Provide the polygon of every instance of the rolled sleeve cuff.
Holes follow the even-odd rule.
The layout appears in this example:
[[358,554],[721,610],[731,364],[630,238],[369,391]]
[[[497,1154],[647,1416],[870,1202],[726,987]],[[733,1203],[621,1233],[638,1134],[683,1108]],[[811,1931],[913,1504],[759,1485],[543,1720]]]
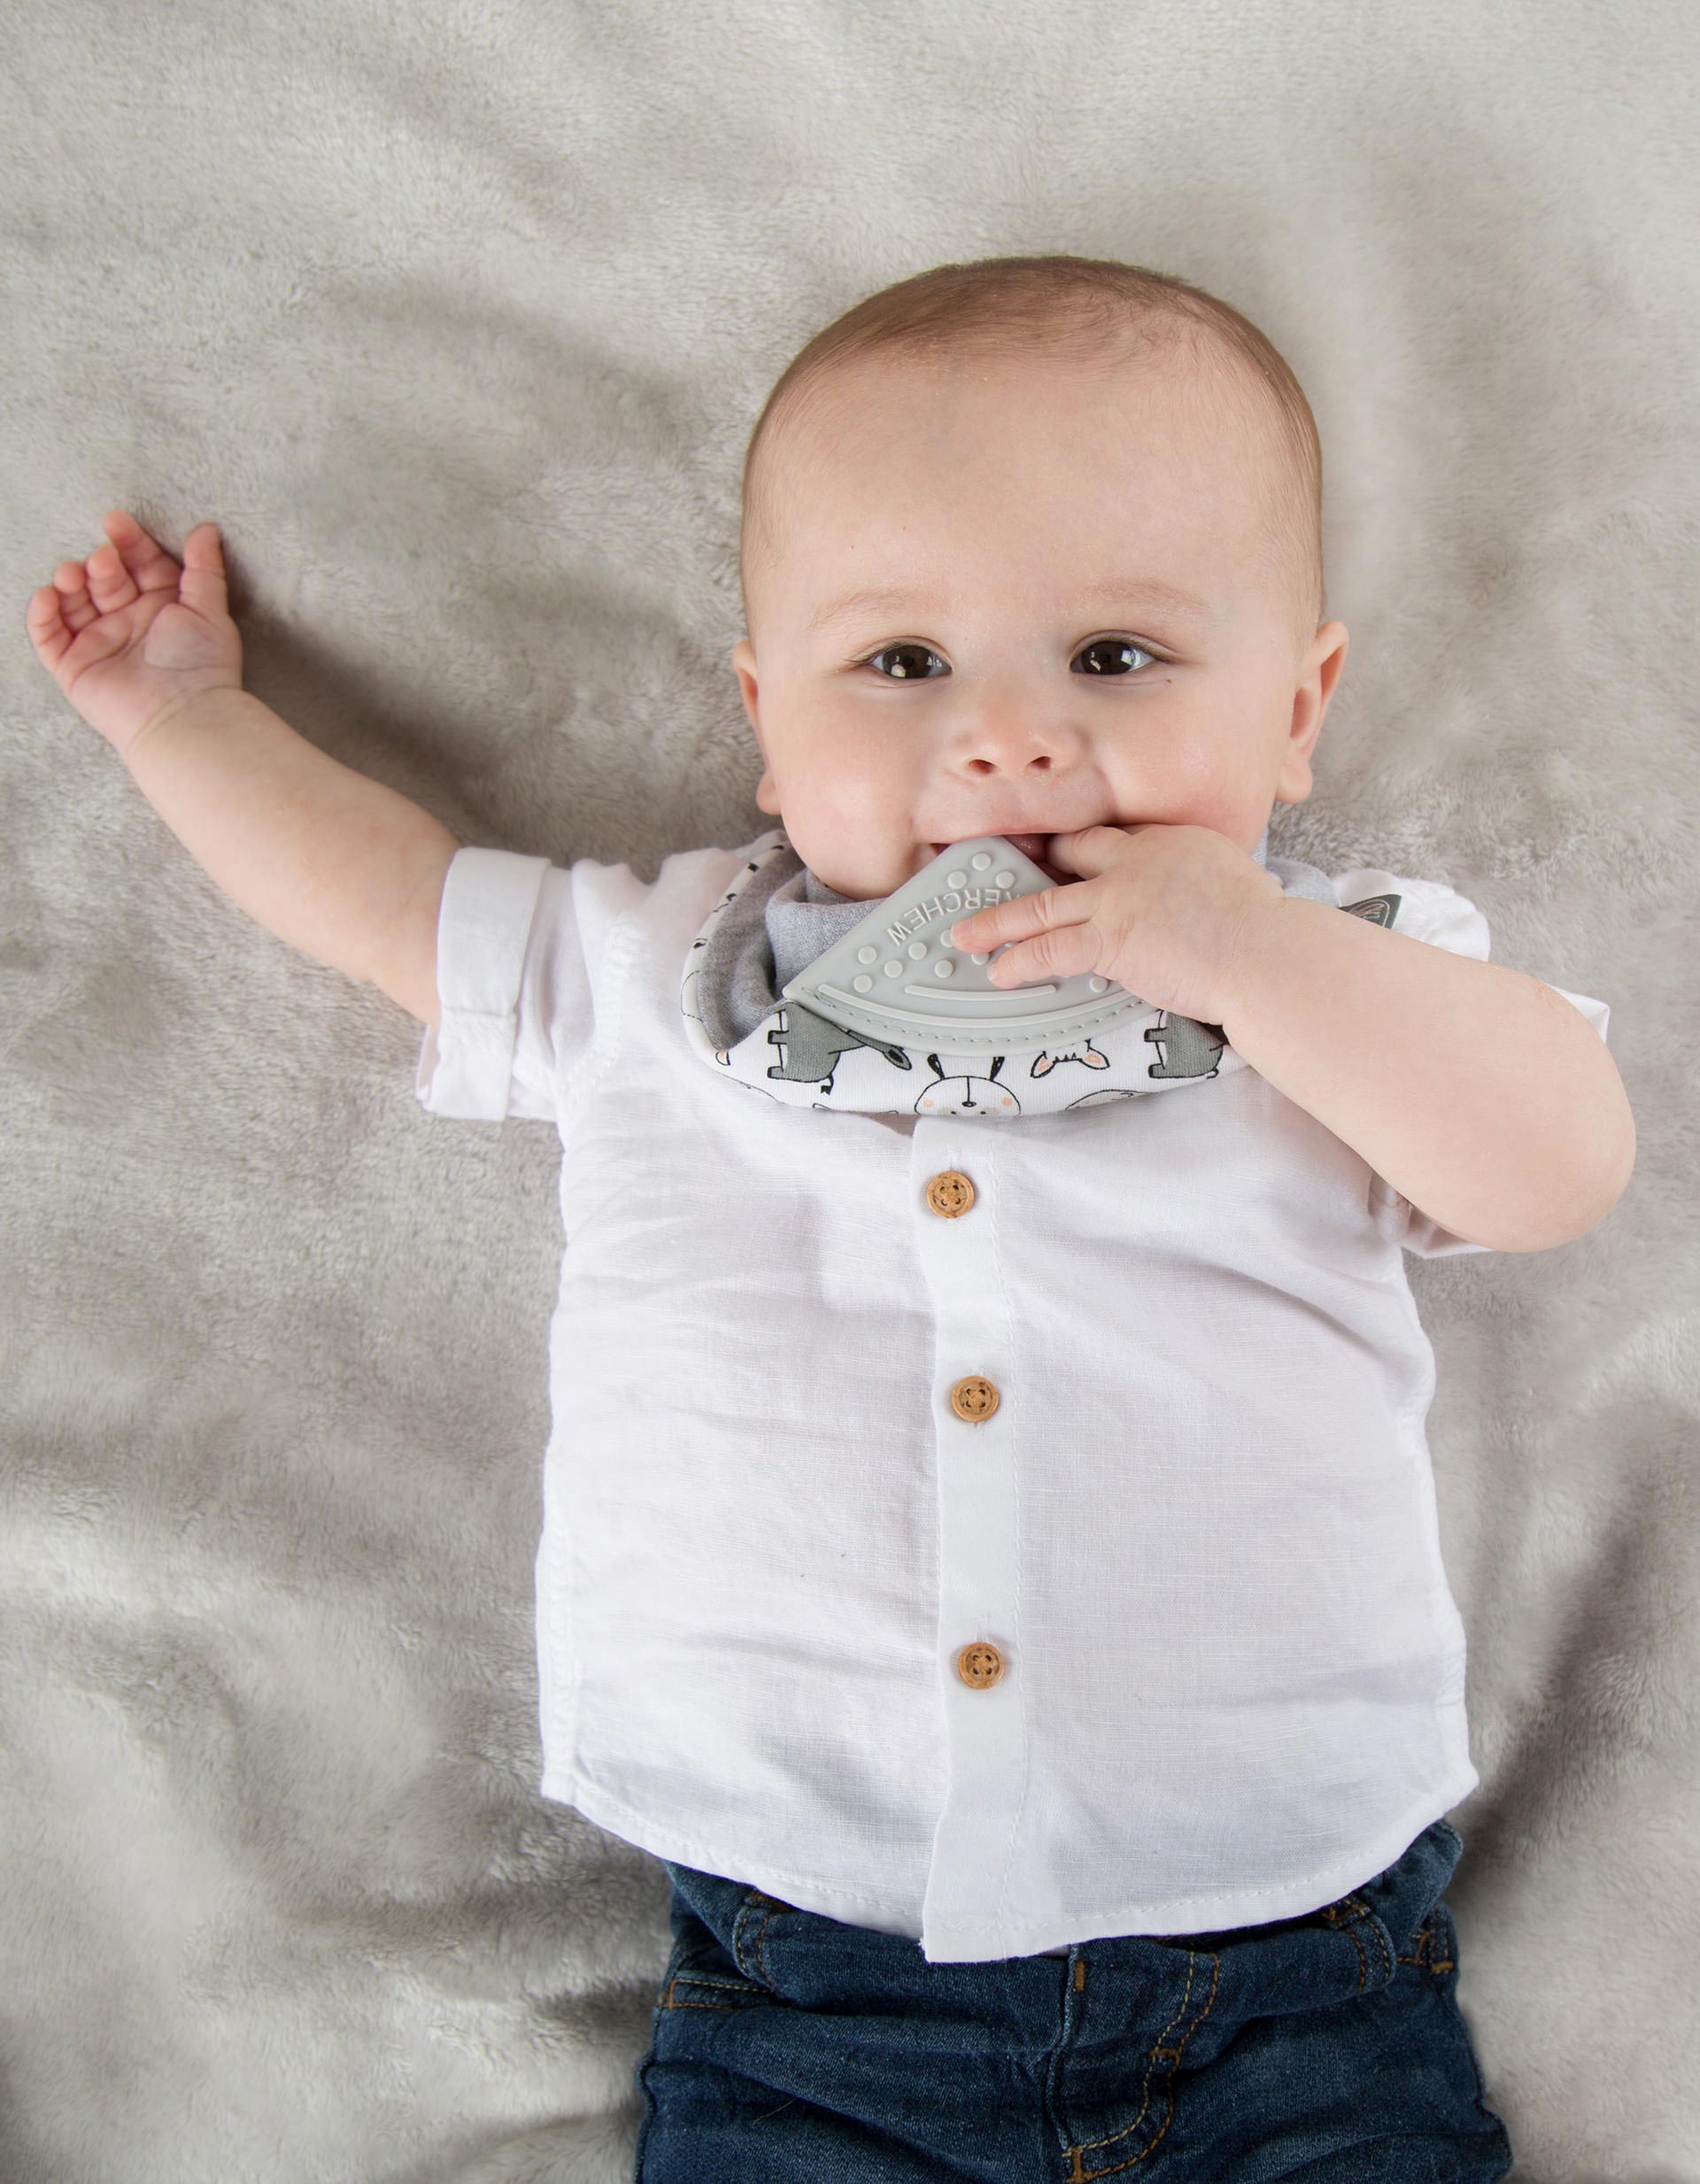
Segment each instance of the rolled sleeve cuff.
[[526,953],[548,858],[468,845],[456,853],[446,875],[438,918],[437,976],[440,1021],[425,1030],[414,1088],[421,1104],[435,1114],[460,1119],[506,1120],[509,1112],[517,1028],[517,1009]]

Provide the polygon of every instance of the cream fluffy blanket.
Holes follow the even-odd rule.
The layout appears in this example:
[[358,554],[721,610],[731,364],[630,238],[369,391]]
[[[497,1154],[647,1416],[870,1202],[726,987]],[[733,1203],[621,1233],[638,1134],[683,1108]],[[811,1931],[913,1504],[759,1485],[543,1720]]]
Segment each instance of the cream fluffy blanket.
[[1700,2178],[1696,1148],[1695,231],[1700,15],[1673,5],[1278,4],[626,0],[622,6],[193,1],[169,10],[12,4],[4,25],[4,1189],[0,2172],[11,2184],[467,2184],[629,2177],[640,2058],[668,1939],[661,1864],[538,1796],[531,1598],[558,1229],[552,1132],[431,1121],[413,1097],[419,1028],[382,996],[289,950],[222,897],[36,665],[22,629],[27,597],[124,505],[178,550],[197,520],[223,525],[250,686],[322,748],[422,801],[468,842],[655,868],[665,853],[763,828],[733,672],[738,464],[766,388],[808,335],[869,289],[941,259],[1062,249],[1177,271],[1239,304],[1284,349],[1312,397],[1326,451],[1329,605],[1354,637],[1309,806],[1278,814],[1274,853],[1445,877],[1485,910],[1497,960],[1603,999],[1641,1131],[1638,1173],[1617,1212],[1566,1248],[1410,1263],[1441,1375],[1430,1424],[1449,1570],[1466,1624],[1476,1794],[1458,1812],[1462,1999],[1527,2184],[1695,2184]]

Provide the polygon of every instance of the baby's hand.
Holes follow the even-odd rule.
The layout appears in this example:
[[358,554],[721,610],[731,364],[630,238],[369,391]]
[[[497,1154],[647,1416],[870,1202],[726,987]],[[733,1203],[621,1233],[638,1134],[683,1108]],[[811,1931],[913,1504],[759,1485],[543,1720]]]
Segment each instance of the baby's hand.
[[223,561],[217,525],[205,522],[189,533],[181,566],[127,511],[112,510],[104,521],[111,544],[97,547],[84,563],[66,560],[55,570],[53,583],[38,588],[27,602],[27,628],[35,650],[75,710],[122,754],[166,712],[207,691],[242,689],[242,638],[228,613]]
[[1210,1024],[1223,1025],[1267,911],[1285,899],[1279,880],[1220,831],[1195,825],[1141,822],[1124,828],[1100,824],[1048,839],[1048,860],[1060,870],[1081,874],[1081,880],[1000,901],[956,921],[948,932],[953,945],[973,953],[999,951],[985,975],[998,986],[1093,972],[1117,982],[1149,1006]]

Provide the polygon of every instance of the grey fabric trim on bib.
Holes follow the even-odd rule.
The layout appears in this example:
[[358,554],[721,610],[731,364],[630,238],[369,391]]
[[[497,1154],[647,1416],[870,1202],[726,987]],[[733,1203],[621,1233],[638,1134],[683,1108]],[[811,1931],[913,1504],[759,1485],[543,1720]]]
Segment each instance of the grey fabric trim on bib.
[[827,887],[788,845],[785,855],[775,860],[775,880],[769,893],[767,873],[740,895],[711,939],[699,989],[706,1025],[715,1034],[715,1014],[728,1036],[715,1042],[728,1046],[754,1029],[777,1006],[779,988],[867,917],[874,905],[846,897]]

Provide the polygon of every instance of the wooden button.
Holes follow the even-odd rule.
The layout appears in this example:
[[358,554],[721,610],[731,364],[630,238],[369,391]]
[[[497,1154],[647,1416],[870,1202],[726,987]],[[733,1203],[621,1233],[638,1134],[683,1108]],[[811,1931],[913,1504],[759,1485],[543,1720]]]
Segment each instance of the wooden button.
[[966,1212],[974,1203],[976,1193],[970,1179],[961,1171],[947,1170],[934,1176],[926,1185],[927,1201],[931,1210],[944,1217],[956,1217]]
[[985,1688],[996,1683],[1003,1676],[1005,1665],[1003,1657],[996,1647],[984,1641],[978,1641],[962,1648],[957,1656],[956,1668],[960,1679],[973,1688]]
[[958,1381],[950,1390],[951,1405],[957,1416],[969,1422],[978,1424],[990,1418],[1000,1406],[1000,1393],[993,1383],[980,1376],[969,1376]]

